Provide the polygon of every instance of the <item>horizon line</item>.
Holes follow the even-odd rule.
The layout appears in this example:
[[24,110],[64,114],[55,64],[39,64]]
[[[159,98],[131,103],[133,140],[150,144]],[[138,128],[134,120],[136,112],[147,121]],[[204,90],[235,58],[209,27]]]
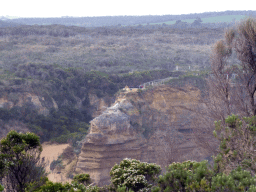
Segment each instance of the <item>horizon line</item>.
[[96,16],[67,16],[49,17],[22,17],[18,16],[2,15],[0,17],[18,17],[13,19],[15,19],[32,18],[30,19],[38,18],[36,19],[45,18],[75,18],[92,17],[121,17],[130,16],[134,17],[141,16],[177,16],[198,14],[211,13],[216,13],[233,12],[245,11],[252,12],[250,11],[254,12],[255,11],[256,13],[256,10],[227,10],[223,11],[216,11],[202,12],[192,13],[176,14],[158,14],[154,15],[156,14],[150,15],[152,14],[144,15],[112,15]]

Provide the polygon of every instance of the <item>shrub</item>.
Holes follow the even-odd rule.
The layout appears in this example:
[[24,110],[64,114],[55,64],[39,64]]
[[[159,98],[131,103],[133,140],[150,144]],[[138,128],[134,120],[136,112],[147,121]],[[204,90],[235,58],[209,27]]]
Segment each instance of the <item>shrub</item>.
[[186,161],[182,163],[172,163],[167,169],[167,171],[165,175],[159,177],[158,183],[161,188],[161,189],[169,191],[184,191],[189,190],[193,191],[194,190],[205,191],[209,190],[210,186],[209,185],[209,180],[213,175],[213,171],[212,171],[208,168],[207,161],[198,162],[192,161]]
[[158,187],[155,187],[151,190],[157,192],[157,191],[190,192],[200,192],[202,191],[207,192],[225,191],[230,192],[237,191],[255,191],[256,178],[251,176],[250,172],[244,170],[240,167],[234,170],[228,175],[224,173],[217,173],[210,169],[208,165],[207,161],[197,162],[186,161],[182,163],[173,163],[168,167],[167,171],[163,176],[159,176]]
[[255,187],[256,181],[255,177],[252,177],[249,171],[244,170],[239,166],[237,169],[233,170],[232,171],[229,175],[227,175],[224,173],[220,173],[216,175],[216,176],[212,178],[212,191],[231,191],[229,192],[236,191],[247,191],[247,190],[251,191],[255,191]]
[[87,185],[91,182],[90,175],[88,174],[79,174],[75,176],[74,175],[73,181],[76,182],[80,183],[81,184]]
[[4,188],[0,183],[0,191],[3,191],[4,189]]
[[53,171],[55,169],[60,169],[64,168],[63,164],[62,163],[62,159],[60,155],[57,160],[53,160],[50,165],[50,170]]
[[57,191],[66,192],[72,192],[76,191],[81,192],[85,192],[86,190],[85,191],[85,186],[77,184],[72,185],[74,184],[64,183],[66,184],[58,183],[59,182],[54,183],[50,181],[48,181],[43,185],[41,186],[36,189],[34,189],[34,192],[59,192]]
[[24,134],[22,133],[18,133],[15,131],[10,131],[5,138],[2,139],[0,143],[0,172],[3,178],[2,181],[7,191],[17,191],[24,192],[27,184],[35,181],[39,181],[42,176],[46,176],[45,169],[45,163],[41,160],[40,156],[42,149],[38,136],[33,133],[28,133]]
[[160,166],[159,166],[155,164],[142,162],[139,161],[134,159],[130,159],[126,158],[127,159],[122,160],[119,165],[115,164],[110,171],[111,181],[117,190],[119,186],[120,187],[125,186],[129,191],[130,189],[134,191],[144,190],[148,191],[152,186],[152,185],[156,180],[158,175],[160,174],[161,170]]
[[101,188],[97,186],[92,186],[90,185],[86,186],[79,181],[88,181],[88,177],[89,178],[91,177],[87,174],[79,174],[81,175],[76,175],[71,183],[64,183],[66,184],[56,182],[56,183],[49,181],[47,177],[43,185],[39,186],[38,186],[34,183],[27,187],[26,192],[29,192],[33,190],[33,192],[59,192],[57,191],[66,192],[96,192],[103,191],[103,188]]
[[219,153],[214,159],[215,164],[214,168],[216,172],[218,170],[227,174],[232,170],[236,169],[240,165],[242,168],[251,172],[251,174],[256,174],[255,155],[252,151],[255,151],[255,137],[256,133],[255,122],[255,116],[243,118],[239,118],[239,116],[235,115],[231,115],[226,118],[225,122],[221,121],[215,121],[215,131],[213,131],[214,136],[220,141]]

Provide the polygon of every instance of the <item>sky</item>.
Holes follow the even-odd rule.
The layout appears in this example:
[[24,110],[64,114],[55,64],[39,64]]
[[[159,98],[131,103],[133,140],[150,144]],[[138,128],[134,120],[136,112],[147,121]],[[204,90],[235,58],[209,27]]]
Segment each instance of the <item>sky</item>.
[[1,0],[0,7],[0,16],[36,17],[54,17],[71,16],[75,17],[98,16],[140,15],[176,15],[193,13],[216,12],[230,10],[251,10],[255,8],[252,4],[252,0],[235,1],[233,0],[216,0],[212,1],[208,0],[156,0],[150,0]]

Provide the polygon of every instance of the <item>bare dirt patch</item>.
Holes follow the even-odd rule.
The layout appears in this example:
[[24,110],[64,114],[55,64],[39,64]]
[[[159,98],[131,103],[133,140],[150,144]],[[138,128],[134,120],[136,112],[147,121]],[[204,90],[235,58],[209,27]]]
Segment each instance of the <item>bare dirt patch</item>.
[[53,160],[57,160],[58,158],[69,145],[70,144],[49,144],[45,143],[47,144],[42,144],[43,150],[41,154],[42,159],[44,157],[47,162],[48,162],[47,164],[46,171],[49,173],[48,178],[50,181],[57,182],[70,182],[71,180],[64,175],[54,170],[52,172],[50,169],[50,165]]

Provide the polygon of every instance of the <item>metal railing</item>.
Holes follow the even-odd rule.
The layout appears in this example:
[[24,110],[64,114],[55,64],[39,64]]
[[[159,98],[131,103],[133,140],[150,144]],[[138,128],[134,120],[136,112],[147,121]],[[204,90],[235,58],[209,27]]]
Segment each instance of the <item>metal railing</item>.
[[168,81],[172,79],[176,79],[179,77],[168,77],[170,78],[160,79],[144,83],[140,85],[139,86],[140,89],[144,89],[150,86],[157,86],[163,84]]
[[[157,86],[163,84],[168,81],[172,79],[176,79],[179,77],[167,77],[169,78],[160,79],[144,83],[140,85],[139,84],[139,89],[144,89],[150,86]],[[229,78],[233,80],[232,81],[236,79],[237,74],[224,74],[228,80]],[[213,74],[210,74],[210,77],[213,77]],[[232,82],[232,84],[236,84],[234,83]]]

